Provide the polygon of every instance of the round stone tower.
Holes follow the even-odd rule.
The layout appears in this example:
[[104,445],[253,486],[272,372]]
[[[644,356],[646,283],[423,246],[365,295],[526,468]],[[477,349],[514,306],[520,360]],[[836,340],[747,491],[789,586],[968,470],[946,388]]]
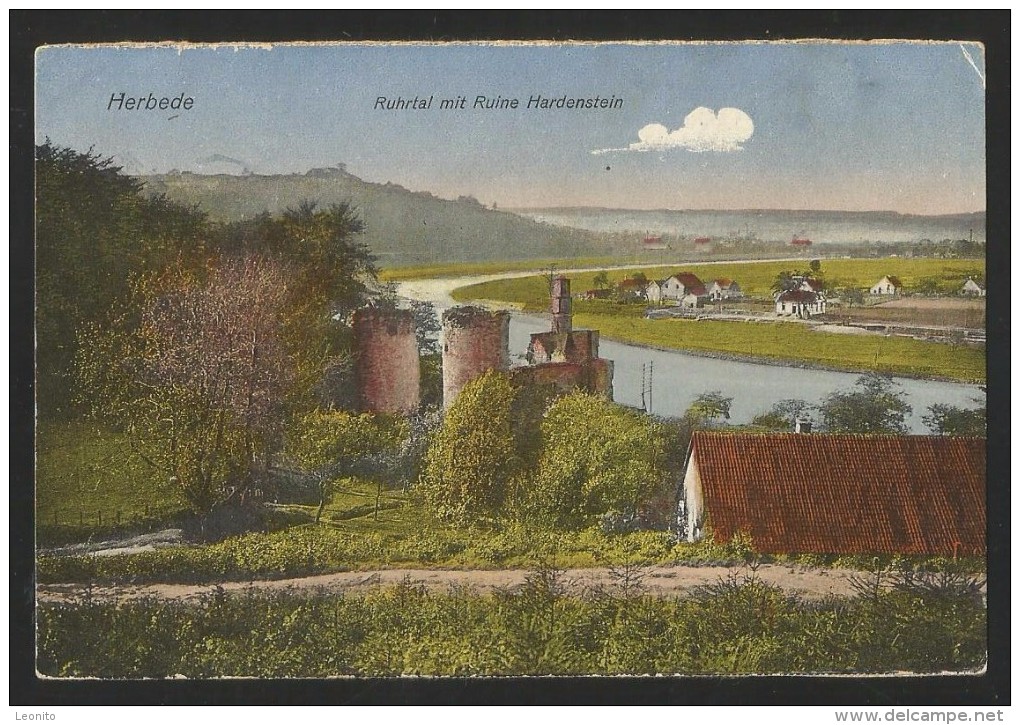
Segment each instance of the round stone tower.
[[465,385],[489,370],[505,371],[509,370],[509,331],[510,315],[504,311],[491,311],[478,307],[453,307],[443,314],[443,392],[444,408],[448,409]]
[[416,409],[420,401],[420,371],[418,350],[412,313],[406,310],[384,310],[372,308],[363,308],[355,312],[353,325],[357,344],[357,376],[361,409],[367,412],[390,413],[407,413]]

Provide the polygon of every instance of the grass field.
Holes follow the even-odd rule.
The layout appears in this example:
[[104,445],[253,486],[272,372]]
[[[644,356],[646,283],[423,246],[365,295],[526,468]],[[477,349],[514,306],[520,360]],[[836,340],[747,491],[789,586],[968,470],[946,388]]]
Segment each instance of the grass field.
[[[824,280],[829,288],[848,287],[869,288],[884,275],[897,275],[908,289],[924,278],[936,278],[944,293],[955,293],[969,276],[984,277],[984,259],[945,260],[923,258],[845,259],[823,260],[821,269]],[[724,277],[736,280],[746,295],[770,297],[770,288],[779,272],[805,265],[801,262],[766,261],[760,262],[676,265],[665,267],[652,266],[638,270],[620,270],[606,272],[612,285],[641,271],[649,279],[660,279],[679,271],[692,272],[704,281]],[[520,305],[526,310],[544,310],[548,305],[548,288],[544,276],[486,282],[457,289],[452,296],[459,301],[478,299],[500,300]],[[596,272],[575,274],[570,281],[575,294],[593,288]]]
[[576,314],[574,320],[578,327],[598,329],[602,337],[668,349],[678,349],[709,353],[721,353],[780,361],[797,361],[833,368],[941,378],[978,383],[985,379],[985,350],[905,338],[878,336],[855,336],[816,332],[800,323],[756,323],[679,320],[657,320],[601,314]]
[[[985,380],[985,355],[983,350],[904,338],[869,336],[851,336],[814,332],[802,324],[671,320],[644,320],[642,305],[595,301],[577,301],[574,306],[575,324],[599,330],[605,338],[663,348],[735,355],[779,361],[794,361],[849,370],[871,371],[976,382]],[[884,274],[899,275],[906,286],[926,277],[937,277],[946,289],[958,287],[969,276],[983,275],[983,260],[888,259],[846,260],[825,260],[821,266],[828,284],[870,286]],[[512,304],[525,311],[545,311],[548,306],[548,281],[543,275],[500,280],[463,287],[454,291],[453,298],[465,302],[475,299],[494,300]],[[737,280],[746,294],[767,296],[777,272],[790,268],[790,263],[778,262],[683,266],[705,280],[725,276]],[[574,292],[594,287],[594,273],[581,273],[571,278]],[[660,278],[678,268],[650,268],[644,271],[649,278]],[[618,271],[609,273],[611,282],[619,281],[634,272]]]
[[186,512],[186,505],[174,487],[154,475],[151,469],[132,452],[127,438],[90,423],[40,423],[37,434],[36,497],[37,536],[41,544],[53,544],[97,538],[174,520]]

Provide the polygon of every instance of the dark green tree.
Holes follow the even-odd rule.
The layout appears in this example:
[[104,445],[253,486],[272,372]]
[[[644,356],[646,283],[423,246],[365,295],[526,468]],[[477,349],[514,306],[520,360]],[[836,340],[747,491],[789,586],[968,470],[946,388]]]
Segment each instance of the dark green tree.
[[839,292],[840,300],[847,305],[848,310],[852,309],[854,305],[862,306],[864,302],[864,295],[861,289],[854,287],[845,287]]
[[733,398],[723,396],[719,390],[699,394],[694,401],[688,408],[684,415],[684,419],[694,428],[707,427],[729,420],[730,414],[730,408]]
[[889,377],[873,373],[858,378],[853,389],[845,392],[834,392],[827,397],[818,408],[824,429],[834,433],[864,433],[903,434],[907,432],[905,420],[912,410],[902,397],[895,382]]
[[928,415],[923,416],[922,420],[933,434],[945,436],[972,436],[985,437],[987,432],[986,410],[984,406],[973,409],[966,409],[956,406],[944,404],[935,404],[928,407]]
[[207,220],[199,211],[172,203],[164,197],[145,198],[140,182],[122,174],[119,166],[91,150],[84,153],[46,143],[36,147],[36,295],[37,399],[41,416],[67,416],[76,412],[70,402],[78,397],[73,385],[79,333],[86,325],[104,320],[113,304],[128,298],[131,276],[158,269],[178,258],[194,264],[199,254]]
[[798,399],[787,399],[776,402],[769,411],[755,416],[750,423],[755,427],[778,431],[791,431],[797,419],[810,420],[812,408],[806,401]]

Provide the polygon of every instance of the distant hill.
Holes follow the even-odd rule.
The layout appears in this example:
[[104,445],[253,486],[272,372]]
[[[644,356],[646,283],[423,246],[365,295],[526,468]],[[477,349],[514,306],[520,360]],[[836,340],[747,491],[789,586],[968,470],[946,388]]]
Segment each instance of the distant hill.
[[355,206],[367,227],[362,239],[384,265],[563,257],[610,253],[610,243],[600,234],[591,231],[562,227],[485,207],[469,196],[453,201],[440,199],[426,192],[413,192],[399,185],[367,182],[339,168],[314,169],[304,174],[276,175],[203,175],[186,172],[139,177],[150,194],[165,193],[170,199],[203,209],[213,221],[227,222],[253,217],[263,212],[278,213],[307,199],[324,206],[348,200]]
[[923,240],[968,239],[973,235],[974,241],[985,242],[986,216],[984,212],[943,215],[925,215],[903,214],[891,211],[859,211],[756,209],[712,210],[644,210],[589,207],[512,208],[515,213],[539,221],[597,232],[623,232],[673,235],[682,238],[710,237],[723,238],[753,238],[771,242],[789,242],[793,236],[806,237],[823,244],[856,244],[868,242],[893,243],[909,243]]

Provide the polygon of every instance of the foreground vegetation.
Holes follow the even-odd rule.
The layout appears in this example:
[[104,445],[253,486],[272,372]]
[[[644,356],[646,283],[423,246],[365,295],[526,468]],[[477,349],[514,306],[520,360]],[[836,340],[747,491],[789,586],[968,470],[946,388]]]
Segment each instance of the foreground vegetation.
[[104,605],[86,599],[76,604],[45,604],[39,608],[38,670],[48,676],[121,678],[170,677],[270,677],[663,674],[810,673],[860,673],[970,671],[982,667],[986,657],[986,612],[979,596],[958,592],[903,588],[811,603],[796,600],[753,576],[722,580],[689,599],[658,599],[642,595],[639,574],[621,577],[611,591],[597,590],[580,597],[563,595],[559,571],[547,568],[536,572],[519,591],[483,596],[464,590],[437,595],[409,582],[361,596],[224,594],[221,590],[196,604],[150,600]]

